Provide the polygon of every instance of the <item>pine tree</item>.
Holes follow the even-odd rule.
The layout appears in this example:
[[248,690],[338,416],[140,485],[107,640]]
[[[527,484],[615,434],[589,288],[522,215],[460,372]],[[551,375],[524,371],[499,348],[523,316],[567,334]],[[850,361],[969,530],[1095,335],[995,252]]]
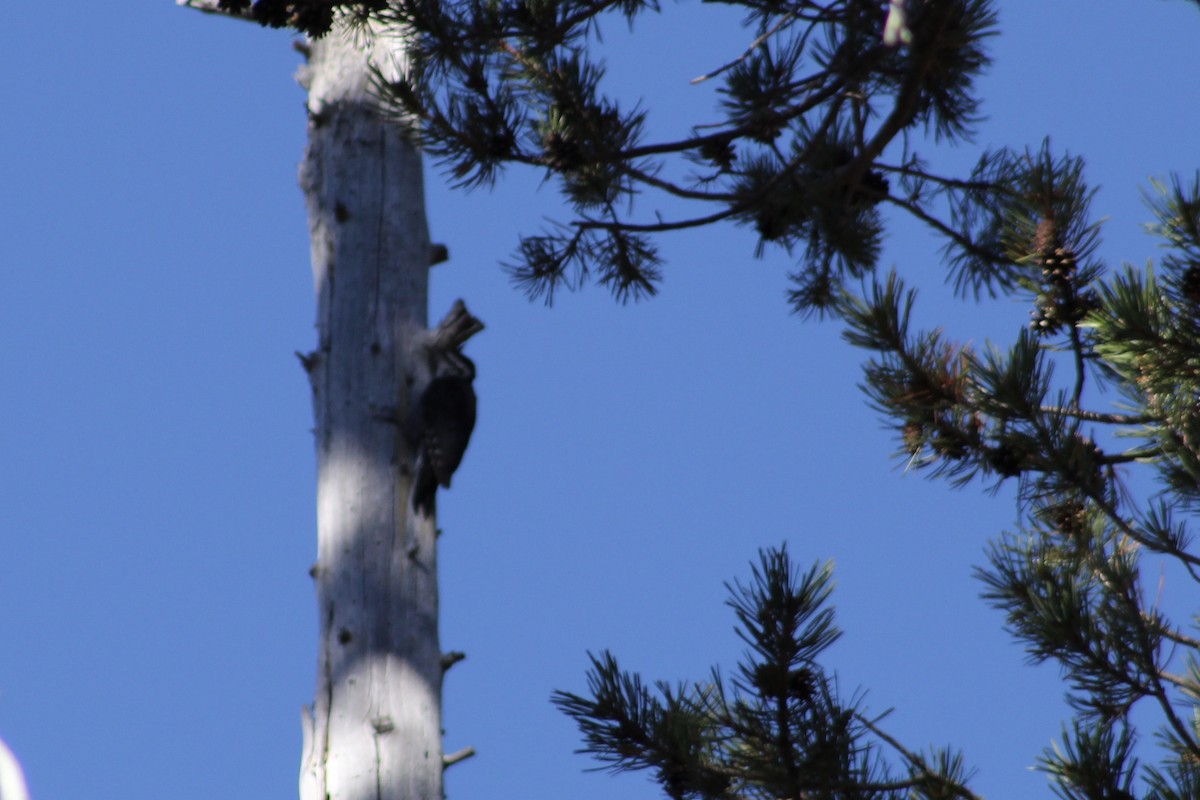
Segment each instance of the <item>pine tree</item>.
[[621,669],[615,656],[607,652],[592,657],[587,696],[557,691],[553,701],[578,723],[587,750],[614,772],[648,770],[671,800],[690,798],[859,798],[869,800],[924,798],[975,800],[962,756],[945,748],[924,754],[909,750],[885,731],[881,715],[871,715],[860,692],[843,698],[836,676],[821,664],[820,657],[841,635],[828,602],[832,592],[832,564],[817,565],[802,574],[783,547],[760,552],[750,583],[732,582],[727,603],[738,620],[737,634],[748,647],[731,679],[714,667],[708,679],[689,685],[658,682],[649,688],[638,675]]
[[[449,4],[419,0],[219,0],[221,6],[271,25],[289,24],[320,37],[340,14],[404,31],[412,68],[401,75],[374,70],[374,94],[395,119],[420,119],[419,141],[461,186],[487,185],[510,163],[541,169],[556,179],[573,218],[521,241],[507,268],[528,295],[551,302],[557,293],[595,280],[623,301],[653,295],[665,272],[654,241],[662,233],[728,222],[751,229],[760,249],[781,248],[796,257],[790,301],[796,313],[839,320],[849,341],[867,351],[864,386],[870,401],[895,429],[906,467],[954,482],[1016,483],[1023,525],[997,536],[979,578],[1032,659],[1060,664],[1077,714],[1040,764],[1065,798],[1200,797],[1199,640],[1167,616],[1147,577],[1167,568],[1183,582],[1200,579],[1189,523],[1200,488],[1200,177],[1156,182],[1148,199],[1169,254],[1155,267],[1110,269],[1096,255],[1099,236],[1083,159],[1051,148],[986,150],[966,176],[940,175],[917,153],[945,142],[971,144],[979,107],[974,82],[988,63],[986,41],[998,31],[990,0],[834,0],[828,3],[730,0],[747,15],[750,48],[702,78],[720,82],[722,117],[674,141],[645,141],[647,109],[606,95],[595,37],[603,21],[657,12],[654,0],[500,0]],[[579,722],[588,750],[618,769],[651,768],[670,797],[969,797],[959,759],[947,753],[919,757],[890,739],[852,699],[844,701],[815,661],[834,629],[820,614],[829,579],[820,570],[798,579],[782,552],[765,554],[752,588],[735,590],[734,606],[752,652],[733,681],[650,691],[606,653],[593,663],[590,697],[559,694],[558,703]],[[1004,344],[974,346],[911,325],[917,295],[900,274],[877,275],[886,209],[911,215],[944,238],[948,275],[964,298],[1019,298],[1029,307],[1030,323]],[[1138,762],[1131,712],[1138,706],[1158,718],[1156,764]],[[693,204],[692,215],[662,220],[646,210],[657,195]],[[897,777],[875,757],[883,749],[900,755],[906,777]],[[1144,472],[1158,482],[1152,493],[1132,479]]]

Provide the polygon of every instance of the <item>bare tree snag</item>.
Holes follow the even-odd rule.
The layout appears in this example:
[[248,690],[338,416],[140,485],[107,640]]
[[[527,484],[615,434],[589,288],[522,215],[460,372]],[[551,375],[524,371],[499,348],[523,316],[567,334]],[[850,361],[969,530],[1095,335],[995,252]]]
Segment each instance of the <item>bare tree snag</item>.
[[307,713],[300,800],[380,798],[388,800],[442,800],[441,692],[442,665],[437,626],[438,597],[434,519],[415,519],[407,504],[414,452],[400,428],[382,423],[372,409],[394,407],[402,414],[423,371],[412,344],[425,339],[430,244],[424,213],[420,156],[398,125],[377,116],[370,92],[370,63],[384,70],[404,68],[398,38],[380,34],[369,40],[338,30],[312,43],[300,80],[309,90],[309,140],[300,179],[307,198],[317,307],[318,347],[307,365],[313,389],[318,461],[318,552],[316,582],[320,622],[320,652],[316,699]]
[[[430,354],[456,350],[482,326],[459,300],[439,327],[427,331],[428,268],[447,257],[446,246],[430,244],[425,216],[421,161],[403,123],[381,114],[371,89],[373,75],[394,81],[406,67],[402,36],[369,23],[353,29],[337,23],[329,34],[297,47],[306,60],[297,77],[308,92],[308,142],[299,177],[307,202],[317,314],[317,346],[299,355],[313,392],[317,461],[318,556],[310,572],[316,587],[320,632],[316,696],[303,715],[304,744],[300,780],[300,800],[442,800],[443,754],[441,736],[441,689],[446,663],[439,646],[435,514],[414,514],[409,503],[417,448],[401,423],[416,397],[430,381]],[[208,13],[246,19],[248,14],[228,14],[216,0],[176,0],[180,4]]]

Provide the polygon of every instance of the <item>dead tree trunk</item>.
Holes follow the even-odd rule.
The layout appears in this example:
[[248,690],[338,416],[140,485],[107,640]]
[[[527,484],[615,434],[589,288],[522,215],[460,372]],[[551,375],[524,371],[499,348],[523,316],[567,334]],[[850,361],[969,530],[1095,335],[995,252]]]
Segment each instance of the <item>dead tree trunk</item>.
[[392,67],[394,39],[377,36],[371,51],[338,30],[312,43],[309,64],[302,78],[309,91],[309,142],[300,176],[308,207],[317,308],[318,348],[305,359],[313,389],[317,447],[318,558],[314,569],[320,619],[320,646],[317,695],[307,715],[300,800],[440,800],[442,796],[441,695],[442,670],[438,636],[438,594],[434,522],[413,515],[407,500],[415,455],[402,427],[381,419],[382,409],[393,409],[403,418],[413,384],[425,380],[418,346],[425,329],[430,248],[425,217],[420,155],[399,126],[376,115],[370,98],[368,60],[372,53],[380,67]]
[[[313,391],[317,461],[318,554],[312,571],[317,591],[320,631],[316,697],[303,716],[304,748],[300,779],[300,800],[442,800],[443,764],[464,757],[468,751],[443,759],[441,737],[441,687],[444,668],[457,658],[443,656],[439,648],[436,524],[432,514],[416,514],[410,501],[418,438],[405,422],[409,409],[431,378],[430,367],[482,327],[459,302],[437,330],[426,331],[428,274],[432,256],[426,223],[420,155],[400,122],[379,116],[370,88],[373,67],[390,79],[405,66],[400,36],[384,31],[335,29],[310,45],[299,79],[308,91],[308,143],[299,178],[307,199],[317,311],[318,347],[301,357]],[[181,4],[212,13],[224,13],[217,0],[177,0]]]

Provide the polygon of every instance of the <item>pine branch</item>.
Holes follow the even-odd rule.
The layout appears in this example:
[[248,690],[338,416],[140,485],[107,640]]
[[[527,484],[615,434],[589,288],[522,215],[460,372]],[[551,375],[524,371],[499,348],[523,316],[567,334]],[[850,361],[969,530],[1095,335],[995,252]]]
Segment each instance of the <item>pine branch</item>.
[[969,254],[984,261],[993,262],[999,262],[1007,260],[1002,253],[989,250],[977,244],[967,235],[955,229],[928,213],[918,204],[909,200],[891,195],[886,195],[880,199],[901,208],[945,236]]
[[681,220],[653,223],[635,223],[618,220],[603,220],[588,218],[574,220],[569,224],[581,231],[592,230],[618,231],[636,233],[656,233],[683,230],[705,226],[731,218],[744,211],[748,204],[744,203],[705,216],[689,218]]
[[1132,415],[1092,411],[1080,408],[1072,407],[1042,406],[1039,410],[1044,414],[1069,417],[1087,421],[1118,425],[1140,425],[1163,421],[1159,417],[1151,415]]
[[878,737],[899,753],[916,773],[921,776],[921,780],[914,781],[914,786],[931,783],[943,790],[951,792],[947,797],[965,800],[984,800],[981,796],[974,794],[966,786],[946,780],[943,776],[931,770],[923,758],[918,754],[910,750],[868,718],[860,714],[856,714],[857,720]]
[[1074,387],[1070,404],[1070,408],[1079,408],[1082,398],[1086,379],[1085,358],[1085,347],[1077,324],[1068,324],[1070,346],[1072,351],[1075,374]]
[[1200,582],[1200,558],[1168,542],[1162,543],[1144,536],[1124,519],[1118,512],[1113,504],[1103,497],[1083,492],[1125,536],[1152,551],[1170,556],[1182,563],[1194,580]]
[[661,179],[640,169],[632,167],[627,167],[626,172],[640,182],[661,190],[671,195],[685,199],[709,202],[721,202],[730,203],[738,200],[738,195],[727,192],[706,192],[686,189],[672,182]]
[[[767,181],[759,190],[725,209],[706,216],[668,222],[648,223],[631,223],[618,220],[605,221],[592,219],[575,220],[571,224],[581,230],[596,229],[644,233],[652,233],[681,230],[708,225],[747,213],[752,209],[772,190],[791,176],[808,155],[808,151],[801,151],[786,163],[771,180]],[[840,102],[828,111],[813,141],[819,141],[820,135],[834,124]]]
[[[1184,635],[1176,629],[1172,628],[1164,628],[1162,632],[1164,636],[1179,645],[1184,646],[1195,651],[1200,652],[1200,639]],[[1173,678],[1172,681],[1178,680],[1182,682],[1182,679]],[[1187,685],[1181,682],[1178,685],[1182,686]]]
[[[741,56],[705,74],[692,79],[690,83],[694,85],[711,79],[731,69],[744,61],[758,48],[792,21],[797,18],[798,12],[793,9],[782,15],[777,23],[754,40],[747,48]],[[804,39],[812,29],[811,25],[804,35]],[[801,45],[803,48],[803,38]]]
[[987,181],[967,180],[938,175],[909,166],[890,165],[876,160],[875,168],[904,177],[912,177],[928,182],[937,184],[946,189],[956,189],[977,192],[984,192],[1001,196],[1015,197],[1011,187],[1001,184]]
[[[717,133],[674,141],[639,146],[616,153],[616,160],[627,161],[654,155],[660,155],[701,150],[705,145],[718,144],[734,139],[742,139],[753,136],[758,131],[758,123],[749,122],[724,128]],[[839,79],[834,81],[820,91],[809,95],[806,100],[777,115],[774,119],[782,125],[799,118],[837,97],[845,91],[845,83]],[[828,131],[828,125],[822,124],[821,128]]]
[[1190,755],[1191,760],[1195,762],[1200,761],[1200,745],[1193,731],[1176,712],[1173,704],[1161,682],[1156,675],[1154,679],[1154,690],[1153,695],[1167,721],[1168,726],[1175,735],[1177,743],[1184,746]]

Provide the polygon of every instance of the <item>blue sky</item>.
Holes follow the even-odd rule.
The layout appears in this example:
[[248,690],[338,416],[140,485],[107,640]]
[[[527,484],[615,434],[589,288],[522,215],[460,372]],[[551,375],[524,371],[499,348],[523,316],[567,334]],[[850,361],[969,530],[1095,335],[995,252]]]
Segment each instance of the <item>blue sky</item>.
[[[304,139],[303,94],[290,77],[299,61],[285,33],[199,15],[162,0],[115,4],[70,0],[10,7],[0,34],[0,241],[5,245],[0,327],[0,733],[24,760],[35,798],[294,798],[300,746],[299,710],[313,694],[316,620],[307,570],[315,552],[313,454],[308,386],[293,352],[313,346],[313,304],[303,201],[294,178]],[[467,349],[479,366],[480,426],[453,488],[441,501],[442,646],[469,654],[448,676],[445,693],[446,750],[472,745],[480,754],[448,772],[450,797],[657,798],[645,778],[588,773],[572,724],[548,704],[552,689],[583,690],[588,650],[610,649],[649,679],[698,679],[741,654],[722,583],[744,575],[758,548],[786,541],[800,562],[836,561],[838,619],[847,633],[829,657],[847,691],[861,686],[896,736],[913,747],[954,743],[979,770],[975,788],[989,797],[1050,797],[1043,777],[1027,769],[1066,717],[1055,669],[1029,667],[969,575],[990,536],[1015,522],[1011,493],[953,489],[904,473],[890,456],[895,444],[857,390],[859,354],[840,343],[837,326],[803,322],[787,313],[785,254],[755,259],[752,233],[727,226],[663,239],[667,278],[660,298],[620,308],[600,289],[562,297],[552,310],[526,301],[498,267],[524,233],[563,211],[540,176],[514,171],[494,192],[453,193],[432,168],[426,175],[431,233],[453,256],[432,275],[431,317],[461,296],[489,326]],[[1155,256],[1138,190],[1153,176],[1196,170],[1198,11],[1184,0],[1010,1],[1002,4],[994,67],[981,86],[987,116],[978,144],[1037,146],[1044,136],[1089,160],[1111,265]],[[741,52],[750,40],[721,8],[684,1],[607,42],[614,89],[652,110],[652,131],[680,131],[712,111],[711,88],[687,82]],[[1028,308],[1005,302],[978,308],[949,298],[933,240],[910,224],[891,230],[883,258],[923,285],[919,318],[964,339],[1008,336],[1027,321]],[[970,164],[978,148],[927,149],[943,165]]]

